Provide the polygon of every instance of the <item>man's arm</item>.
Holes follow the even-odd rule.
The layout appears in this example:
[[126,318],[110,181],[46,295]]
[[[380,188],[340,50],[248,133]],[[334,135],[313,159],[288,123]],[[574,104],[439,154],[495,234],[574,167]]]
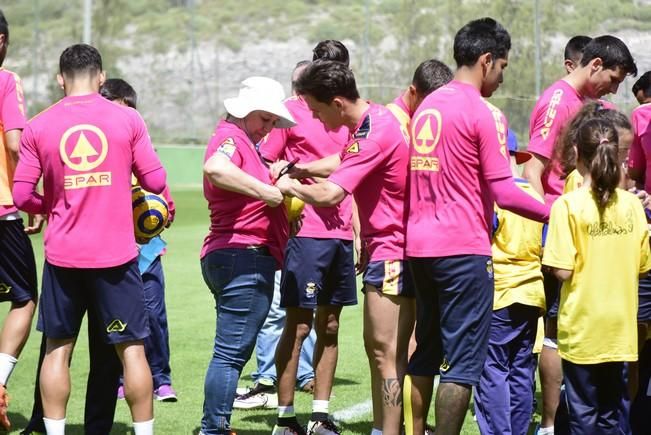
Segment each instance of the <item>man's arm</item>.
[[523,175],[529,182],[534,189],[542,196],[544,197],[544,192],[542,184],[542,175],[549,161],[550,160],[536,153],[532,153],[532,158],[525,163]]
[[330,207],[339,204],[345,197],[347,193],[339,185],[327,180],[321,183],[305,185],[295,180],[290,179],[286,177],[281,177],[278,181],[276,185],[282,193],[290,196],[294,196],[309,204],[319,207]]
[[5,132],[5,143],[8,151],[15,164],[17,164],[19,157],[20,141],[22,130],[20,129],[13,129]]
[[551,267],[552,272],[557,279],[563,282],[571,279],[573,272],[572,270],[561,269],[559,268],[555,268]]

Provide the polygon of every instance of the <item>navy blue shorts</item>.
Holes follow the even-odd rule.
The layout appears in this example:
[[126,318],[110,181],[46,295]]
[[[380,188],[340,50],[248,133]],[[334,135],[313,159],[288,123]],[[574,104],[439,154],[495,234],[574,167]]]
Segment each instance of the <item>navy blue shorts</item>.
[[149,327],[146,312],[143,285],[136,260],[113,268],[79,269],[60,267],[45,262],[44,267],[41,300],[39,306],[38,329],[51,339],[70,339],[78,335],[82,320],[87,310],[91,310],[97,315],[106,343],[113,344],[143,339],[149,335]]
[[383,294],[397,296],[415,297],[414,286],[411,271],[406,260],[381,260],[379,261],[373,261],[368,264],[363,276],[363,283],[368,284],[374,287]]
[[474,255],[455,256],[436,258],[410,258],[409,263],[411,267],[415,284],[417,303],[416,337],[417,347],[409,362],[408,373],[417,376],[428,376],[441,375],[441,382],[449,382],[477,386],[482,372],[487,352],[493,304],[494,286],[493,267],[491,257]]
[[565,388],[565,404],[567,408],[568,427],[564,428],[556,420],[554,425],[558,433],[583,434],[631,434],[629,425],[630,403],[628,399],[627,380],[627,368],[625,362],[612,362],[596,364],[576,364],[562,359],[563,377]]
[[638,296],[639,300],[638,311],[638,322],[647,322],[651,321],[651,273],[643,279],[639,280],[639,292]]
[[353,305],[357,304],[356,283],[352,241],[336,239],[321,239],[301,237],[294,237],[289,240],[287,244],[281,282],[281,307],[296,307],[312,309],[320,305],[333,305],[338,306]]
[[22,220],[6,220],[0,222],[0,302],[9,301],[17,303],[23,303],[31,300],[36,301],[38,285],[35,260],[31,242],[25,232]]

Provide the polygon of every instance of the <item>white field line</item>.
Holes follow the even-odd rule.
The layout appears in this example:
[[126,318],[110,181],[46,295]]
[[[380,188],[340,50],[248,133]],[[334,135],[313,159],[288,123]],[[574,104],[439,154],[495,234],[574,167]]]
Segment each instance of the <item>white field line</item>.
[[[338,411],[334,412],[332,415],[333,420],[341,422],[347,422],[355,420],[359,418],[372,412],[372,400],[368,400],[363,402],[356,404],[348,408]],[[435,391],[438,386],[439,382],[439,376],[436,376],[434,380],[434,388],[433,397],[435,397]],[[651,388],[651,381],[650,386]]]

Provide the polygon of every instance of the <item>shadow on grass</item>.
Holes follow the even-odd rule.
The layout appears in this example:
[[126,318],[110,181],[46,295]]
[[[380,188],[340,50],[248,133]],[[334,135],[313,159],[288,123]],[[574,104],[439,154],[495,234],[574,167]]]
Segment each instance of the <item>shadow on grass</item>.
[[[8,412],[8,416],[12,425],[12,431],[19,433],[23,431],[29,423],[29,419],[21,414]],[[72,435],[85,435],[83,424],[67,424],[65,429],[67,434]],[[120,422],[114,422],[111,433],[122,434],[131,433],[131,426]]]

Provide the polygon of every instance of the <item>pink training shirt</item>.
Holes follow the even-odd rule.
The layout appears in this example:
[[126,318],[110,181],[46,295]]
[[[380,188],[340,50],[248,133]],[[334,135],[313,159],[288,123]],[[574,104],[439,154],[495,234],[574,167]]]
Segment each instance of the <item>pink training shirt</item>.
[[633,128],[634,138],[629,151],[628,162],[628,167],[636,170],[641,171],[645,174],[645,191],[651,192],[651,104],[644,104],[634,109],[631,115],[631,119]]
[[341,164],[330,176],[328,180],[340,186],[349,194],[353,194],[357,204],[361,225],[361,236],[368,250],[370,261],[405,259],[404,244],[406,217],[405,209],[407,169],[409,151],[407,138],[402,134],[400,124],[390,110],[383,106],[372,103],[353,131],[351,140],[343,151]]
[[545,201],[550,204],[563,193],[564,183],[562,171],[557,161],[553,160],[555,142],[563,128],[580,109],[584,103],[584,99],[566,80],[560,79],[544,91],[534,106],[530,119],[529,143],[527,151],[543,157],[550,161],[542,176],[542,184],[545,195]]
[[20,158],[14,180],[35,184],[43,174],[44,207],[48,222],[44,238],[46,260],[53,265],[71,268],[106,268],[121,265],[137,257],[138,253],[133,228],[131,197],[131,178],[133,173],[140,179],[147,174],[160,170],[162,166],[153,148],[144,122],[136,110],[111,102],[97,94],[66,97],[29,121],[21,138]]
[[411,257],[441,257],[457,255],[491,255],[491,237],[494,200],[488,189],[488,181],[512,177],[507,148],[507,122],[501,111],[481,97],[479,90],[471,85],[457,81],[452,81],[426,97],[412,118],[411,128],[410,195],[406,253]]
[[[294,127],[286,129],[273,129],[260,144],[260,152],[267,161],[274,161],[281,159],[291,161],[295,158],[299,158],[299,163],[306,163],[332,155],[341,153],[348,140],[349,132],[346,127],[342,127],[335,131],[329,131],[319,120],[314,118],[311,111],[305,102],[296,96],[285,100],[285,105],[297,123]],[[334,207],[314,207],[305,203],[301,229],[296,236],[301,237],[352,240],[352,197],[346,197],[341,203]]]
[[[281,266],[283,253],[288,236],[287,216],[283,206],[272,208],[262,201],[239,193],[217,188],[204,176],[204,195],[207,200],[211,215],[210,233],[206,236],[201,253],[201,259],[214,250],[228,248],[244,248],[252,246],[266,246]],[[231,122],[221,120],[208,145],[204,162],[216,153],[222,154],[243,171],[264,183],[271,184],[271,175],[254,145],[244,131]]]
[[13,204],[13,199],[11,194],[15,164],[4,142],[5,138],[4,134],[9,131],[17,129],[22,130],[26,123],[23,91],[21,81],[18,75],[1,67],[0,70],[0,217],[1,217],[18,211]]

